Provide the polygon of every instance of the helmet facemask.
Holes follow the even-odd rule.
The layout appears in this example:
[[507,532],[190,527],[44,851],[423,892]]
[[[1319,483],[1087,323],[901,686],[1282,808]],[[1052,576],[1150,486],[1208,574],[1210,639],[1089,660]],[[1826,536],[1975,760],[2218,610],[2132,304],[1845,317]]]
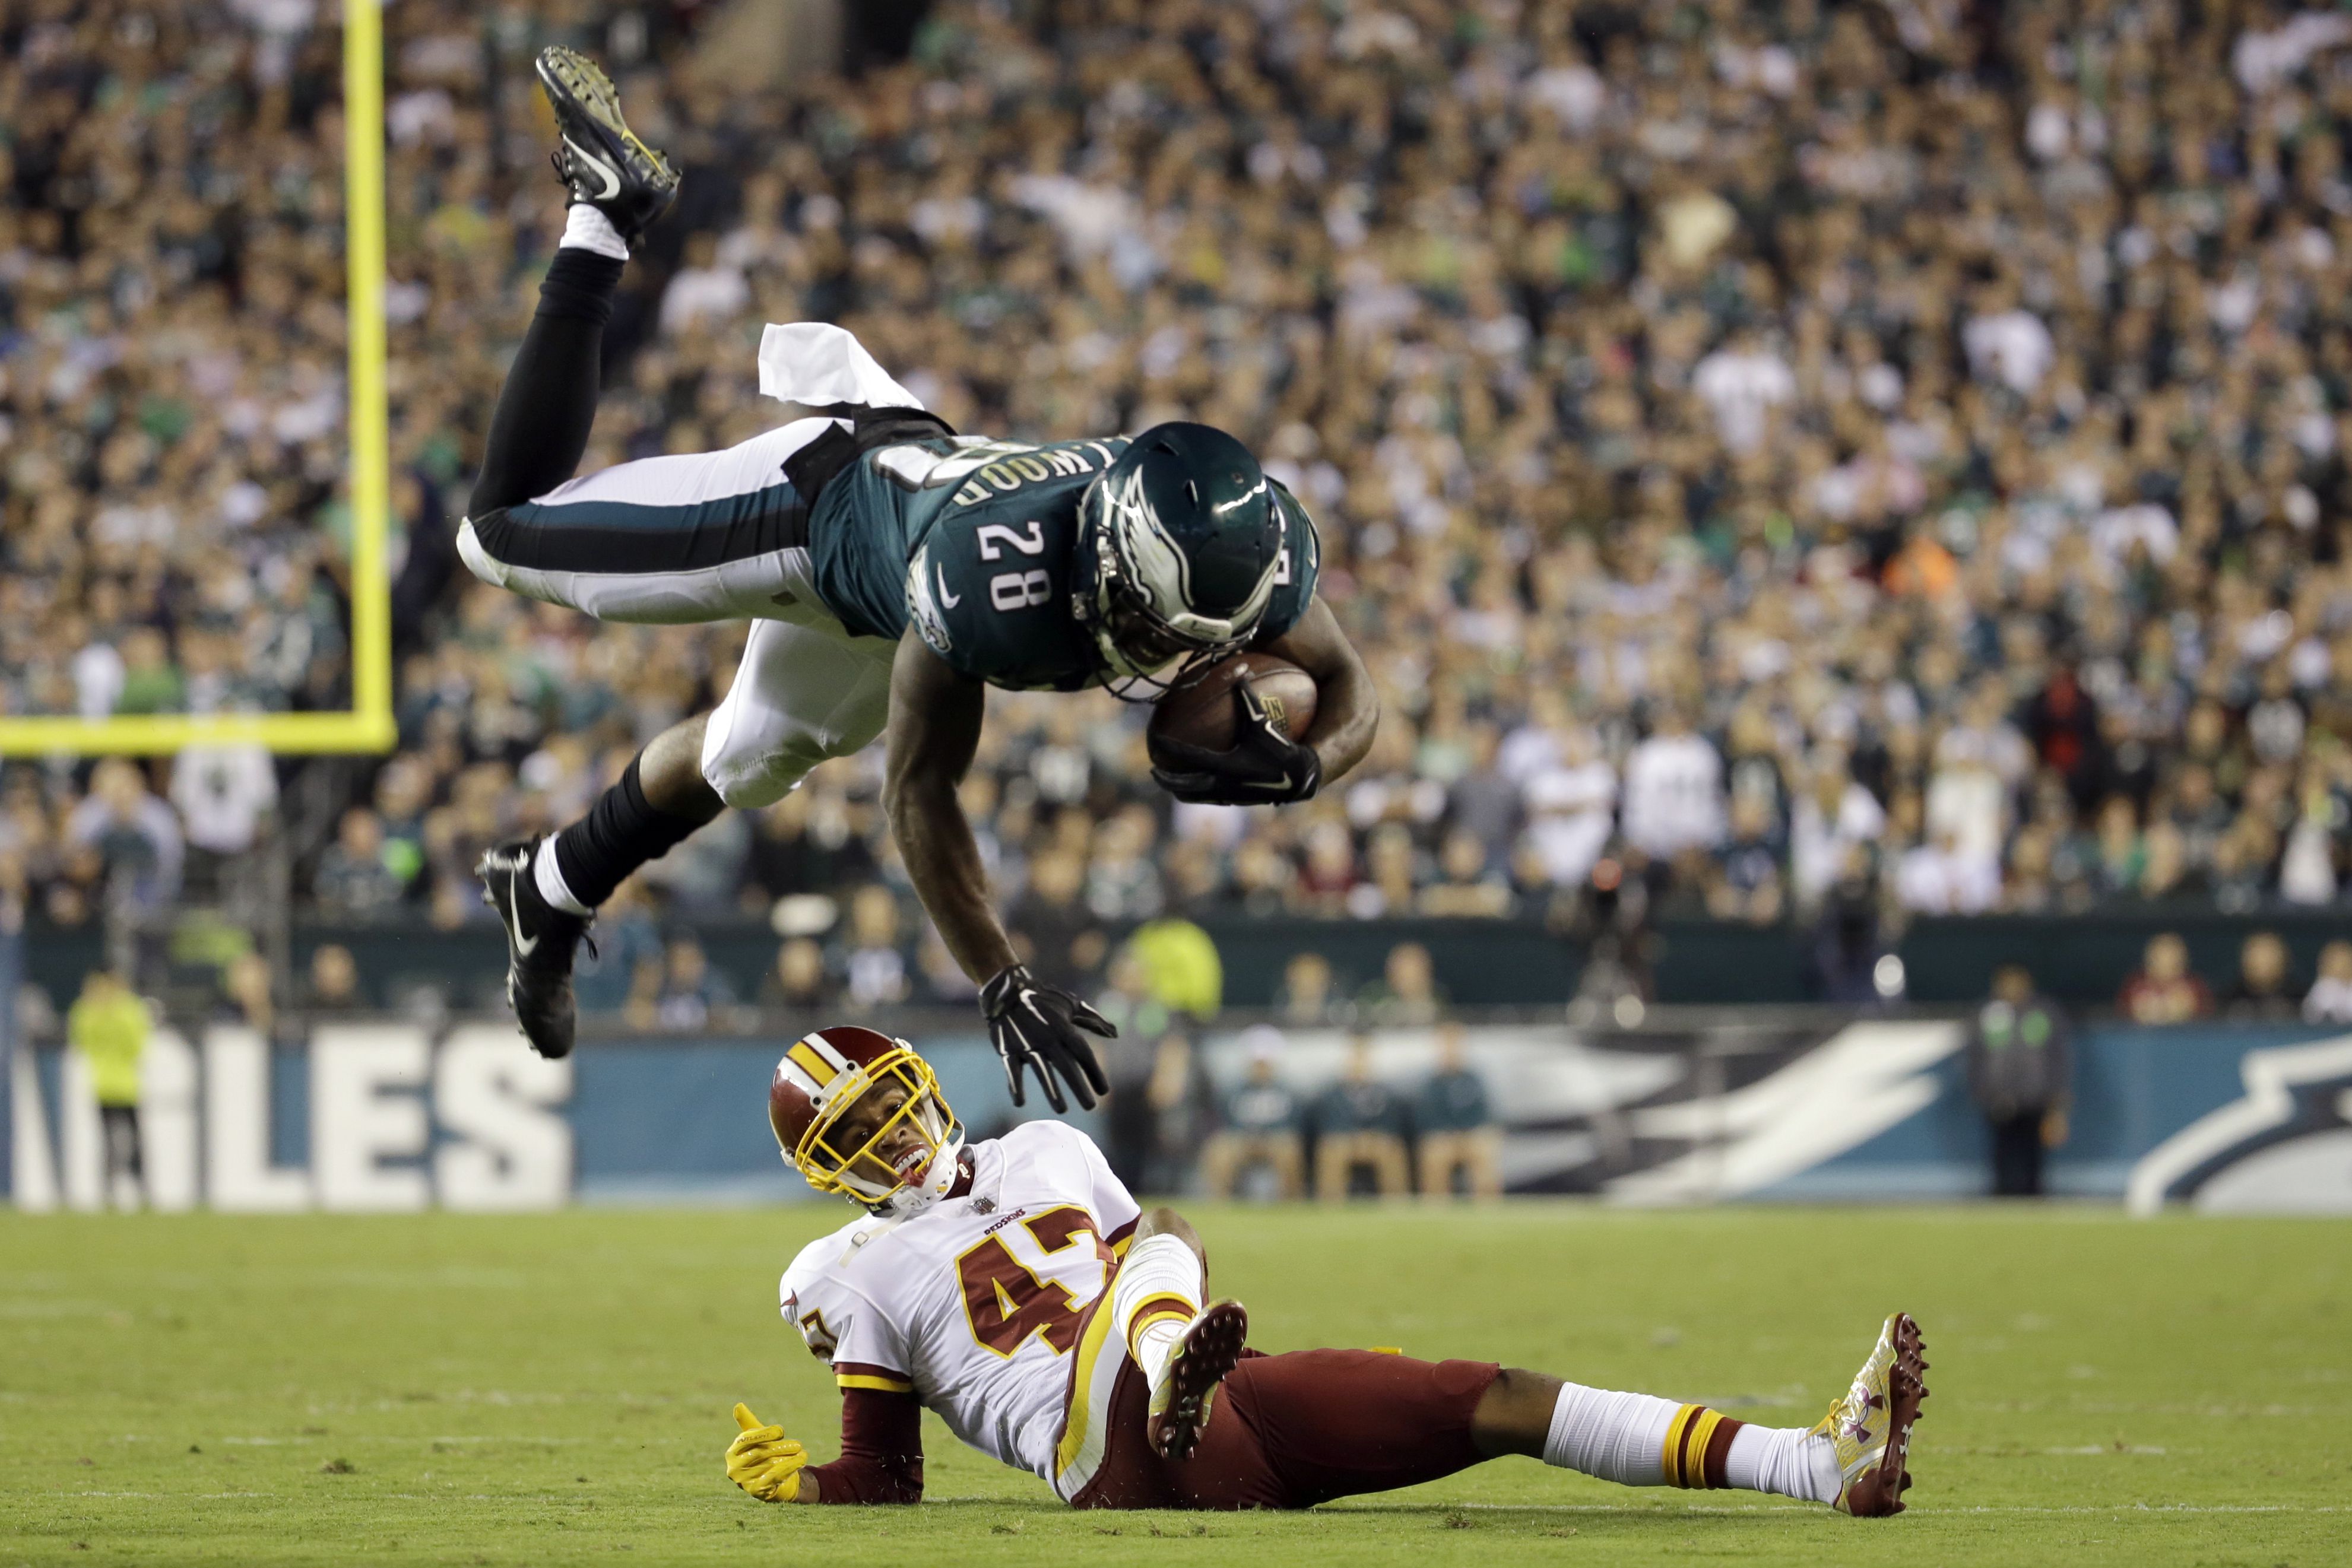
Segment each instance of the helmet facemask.
[[1109,676],[1104,686],[1123,700],[1149,702],[1199,681],[1213,668],[1247,645],[1271,601],[1276,570],[1270,560],[1249,596],[1227,619],[1204,614],[1192,608],[1188,592],[1189,564],[1142,498],[1140,474],[1104,475],[1091,485],[1081,500],[1079,539],[1074,575],[1073,611],[1092,635]]
[[[944,1099],[930,1066],[903,1043],[857,1071],[836,1077],[822,1090],[816,1116],[786,1156],[815,1190],[848,1197],[876,1212],[910,1213],[944,1197],[957,1177],[963,1132]],[[854,1110],[871,1096],[887,1096],[894,1088],[902,1092],[898,1103],[853,1140],[842,1135]],[[880,1151],[903,1126],[912,1128],[916,1139],[891,1162]]]

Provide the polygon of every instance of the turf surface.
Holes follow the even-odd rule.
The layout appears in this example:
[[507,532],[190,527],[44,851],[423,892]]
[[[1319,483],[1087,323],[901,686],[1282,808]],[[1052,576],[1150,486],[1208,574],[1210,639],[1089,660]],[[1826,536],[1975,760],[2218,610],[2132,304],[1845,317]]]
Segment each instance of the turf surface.
[[2323,1564],[2352,1559],[2352,1225],[2324,1221],[2134,1223],[2101,1211],[1722,1210],[1651,1215],[1517,1204],[1486,1210],[1196,1210],[1223,1288],[1243,1296],[1262,1347],[1379,1343],[1534,1365],[1586,1382],[1706,1400],[1770,1424],[1811,1424],[1853,1373],[1887,1309],[1912,1309],[1927,1333],[1934,1392],[1916,1442],[1911,1513],[1878,1523],[1746,1494],[1623,1490],[1513,1458],[1424,1489],[1287,1517],[1071,1514],[1040,1483],[962,1449],[928,1420],[929,1503],[900,1511],[761,1507],[733,1490],[719,1469],[738,1397],[831,1455],[835,1396],[774,1312],[775,1274],[831,1210],[576,1212],[533,1218],[25,1217],[0,1211],[0,1563],[872,1563],[875,1553],[964,1563],[1839,1562]]

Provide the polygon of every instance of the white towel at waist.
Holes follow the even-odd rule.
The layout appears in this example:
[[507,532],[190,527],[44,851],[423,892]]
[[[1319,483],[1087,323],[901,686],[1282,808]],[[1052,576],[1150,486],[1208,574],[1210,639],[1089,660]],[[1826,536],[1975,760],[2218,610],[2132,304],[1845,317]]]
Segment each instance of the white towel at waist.
[[848,330],[825,323],[766,324],[759,352],[760,393],[813,409],[842,404],[878,407],[922,407],[920,401],[887,374]]

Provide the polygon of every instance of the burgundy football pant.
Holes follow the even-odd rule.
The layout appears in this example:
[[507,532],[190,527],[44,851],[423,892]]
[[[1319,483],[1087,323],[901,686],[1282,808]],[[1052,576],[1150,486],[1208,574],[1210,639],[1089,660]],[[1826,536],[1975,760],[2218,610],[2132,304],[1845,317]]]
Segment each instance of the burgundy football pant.
[[1370,1351],[1320,1349],[1270,1354],[1249,1351],[1219,1391],[1197,1452],[1190,1461],[1165,1461],[1152,1452],[1147,1438],[1149,1393],[1145,1378],[1130,1360],[1121,1365],[1110,1406],[1109,1436],[1101,1468],[1072,1502],[1078,1508],[1298,1509],[1342,1497],[1403,1488],[1443,1478],[1484,1459],[1470,1434],[1472,1414],[1500,1370],[1496,1364],[1454,1360],[1433,1363]]

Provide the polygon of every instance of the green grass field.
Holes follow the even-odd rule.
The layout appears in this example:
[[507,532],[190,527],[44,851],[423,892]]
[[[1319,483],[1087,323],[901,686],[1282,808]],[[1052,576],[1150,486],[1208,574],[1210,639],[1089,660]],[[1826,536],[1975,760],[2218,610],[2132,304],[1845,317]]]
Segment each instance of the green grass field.
[[1843,1385],[1891,1307],[1919,1315],[1934,1364],[1908,1515],[1874,1523],[1749,1494],[1621,1490],[1514,1458],[1421,1490],[1292,1516],[1071,1514],[1044,1487],[928,1431],[929,1501],[913,1511],[768,1508],[743,1498],[720,1474],[738,1397],[832,1453],[835,1396],[773,1308],[779,1268],[833,1210],[576,1212],[535,1218],[0,1217],[0,1563],[849,1563],[876,1550],[960,1563],[1863,1562],[2319,1564],[2352,1561],[2352,1224],[2127,1220],[2093,1210],[1727,1210],[1649,1215],[1518,1204],[1485,1211],[1200,1209],[1220,1285],[1249,1301],[1262,1347],[1378,1343],[1533,1365],[1589,1383],[1701,1399],[1771,1424],[1810,1424]]

